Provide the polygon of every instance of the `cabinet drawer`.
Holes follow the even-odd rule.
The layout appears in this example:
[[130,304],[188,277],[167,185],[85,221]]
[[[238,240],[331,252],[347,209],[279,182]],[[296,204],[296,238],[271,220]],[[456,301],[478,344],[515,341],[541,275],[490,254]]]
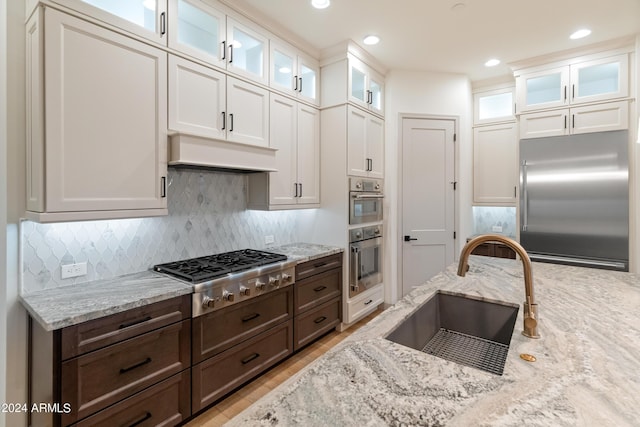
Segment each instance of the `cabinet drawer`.
[[215,402],[226,394],[262,372],[292,353],[293,331],[293,321],[290,320],[201,363],[194,366],[192,372],[192,414]]
[[75,424],[76,427],[98,427],[129,426],[148,427],[160,425],[165,426],[175,426],[189,417],[191,412],[190,403],[190,370],[185,370],[141,392]]
[[189,341],[190,333],[190,320],[186,320],[78,357],[63,362],[62,369],[61,401],[71,403],[72,413],[62,415],[63,424],[72,423],[127,397],[189,367],[190,363]]
[[307,279],[301,280],[296,283],[294,311],[296,315],[307,310],[324,303],[340,295],[342,286],[342,268],[335,268],[333,269],[311,277]]
[[213,356],[253,336],[293,317],[293,285],[259,297],[241,304],[234,305],[207,315],[200,316],[193,319],[192,355],[194,364]]
[[120,313],[115,314],[62,329],[61,334],[62,359],[65,360],[78,355],[101,348],[168,325],[189,318],[191,307],[191,295],[186,295],[170,299]]
[[314,309],[308,311],[296,317],[294,323],[294,351],[296,351],[335,327],[340,324],[341,302],[340,298],[336,298]]
[[384,298],[383,294],[384,290],[383,285],[377,285],[375,288],[369,289],[365,295],[358,296],[356,299],[347,302],[347,310],[345,323],[349,324],[356,321],[375,310],[378,306],[384,302]]
[[297,265],[296,268],[296,281],[298,281],[311,276],[334,268],[338,268],[342,266],[343,253],[339,253],[305,262]]

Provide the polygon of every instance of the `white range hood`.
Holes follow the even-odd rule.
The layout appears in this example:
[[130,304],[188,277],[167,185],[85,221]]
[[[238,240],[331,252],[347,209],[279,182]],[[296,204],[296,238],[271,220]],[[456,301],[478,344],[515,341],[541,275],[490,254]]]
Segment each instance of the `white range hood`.
[[224,169],[245,172],[277,172],[275,157],[277,150],[269,147],[263,147],[206,138],[188,134],[182,133],[169,136],[169,166],[193,166],[217,169]]

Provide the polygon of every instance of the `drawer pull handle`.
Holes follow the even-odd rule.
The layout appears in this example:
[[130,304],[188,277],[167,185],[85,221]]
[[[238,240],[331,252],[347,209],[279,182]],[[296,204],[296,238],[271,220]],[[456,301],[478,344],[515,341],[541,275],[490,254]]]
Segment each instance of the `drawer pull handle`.
[[327,319],[327,317],[326,316],[322,316],[314,320],[314,323],[318,324],[323,322],[323,321]]
[[327,288],[327,287],[323,285],[315,288],[314,289],[315,292],[319,292]]
[[366,302],[365,301],[364,305],[368,305],[374,301],[372,300],[370,300]]
[[253,313],[253,314],[246,316],[242,318],[242,322],[247,322],[256,318],[260,316],[260,314],[258,313]]
[[123,374],[130,371],[147,364],[151,362],[153,360],[149,357],[146,358],[146,359],[142,361],[128,367],[120,369],[120,374]]
[[324,262],[319,262],[321,263],[314,264],[314,268],[317,268],[325,266],[328,263]]
[[146,412],[146,414],[144,415],[139,419],[130,424],[129,427],[133,427],[137,426],[141,424],[148,419],[149,419],[153,416],[152,415],[150,412]]
[[147,317],[140,319],[135,320],[130,322],[121,324],[118,329],[122,329],[126,328],[142,323],[146,322],[152,319],[152,317],[151,316],[147,316]]
[[258,353],[254,353],[249,356],[241,360],[242,365],[243,364],[246,364],[254,360],[260,356]]

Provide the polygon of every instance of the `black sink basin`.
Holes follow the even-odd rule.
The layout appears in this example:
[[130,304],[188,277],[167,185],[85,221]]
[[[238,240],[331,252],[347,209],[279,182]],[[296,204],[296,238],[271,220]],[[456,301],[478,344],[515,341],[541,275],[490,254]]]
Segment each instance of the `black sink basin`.
[[402,345],[458,363],[487,371],[495,374],[502,375],[519,307],[517,304],[487,300],[482,298],[438,290],[431,298],[419,307],[404,321],[384,338]]

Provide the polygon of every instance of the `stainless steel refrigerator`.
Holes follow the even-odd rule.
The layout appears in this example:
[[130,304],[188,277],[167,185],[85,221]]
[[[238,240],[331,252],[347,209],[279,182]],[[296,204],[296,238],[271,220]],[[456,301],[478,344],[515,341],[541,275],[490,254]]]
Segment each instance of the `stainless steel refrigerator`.
[[520,140],[520,242],[530,255],[533,260],[616,270],[628,271],[629,249],[629,214],[628,131],[613,131],[578,135]]

